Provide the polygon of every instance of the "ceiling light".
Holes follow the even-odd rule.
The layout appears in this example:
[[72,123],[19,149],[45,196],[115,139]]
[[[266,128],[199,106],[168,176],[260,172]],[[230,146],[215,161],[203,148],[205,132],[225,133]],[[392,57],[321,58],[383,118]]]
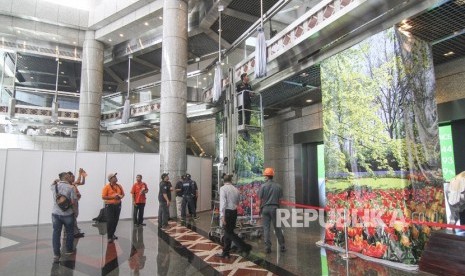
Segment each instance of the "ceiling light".
[[107,40],[110,42],[113,40],[110,38]]
[[202,79],[206,80],[208,78],[205,77]]
[[18,35],[20,33],[22,32],[19,30],[17,30]]
[[72,43],[76,45],[78,43],[75,41]]
[[164,18],[161,16],[157,17],[161,20]]
[[53,40],[56,40],[56,37],[52,37]]
[[31,75],[30,79],[34,79],[33,75],[32,77]]
[[108,89],[111,89],[111,86],[109,86]]
[[313,101],[311,99],[307,99],[306,102],[309,103]]
[[207,74],[210,76],[213,74],[210,72]]
[[26,67],[25,65],[25,69],[28,69],[27,65]]
[[120,33],[119,35],[120,37],[124,37],[124,34]]
[[62,72],[61,70],[61,74],[64,74],[63,70]]
[[147,22],[145,22],[144,25],[147,26],[150,24]]
[[201,85],[202,83],[203,82],[198,82],[198,85]]
[[305,77],[309,76],[309,74],[305,72],[304,72],[300,74],[301,77]]
[[450,52],[444,54],[444,56],[447,56],[445,57],[450,56],[456,54],[452,51],[448,51]]
[[225,63],[223,62],[221,62],[221,65],[225,65]]
[[65,84],[68,82],[65,80],[62,82]]

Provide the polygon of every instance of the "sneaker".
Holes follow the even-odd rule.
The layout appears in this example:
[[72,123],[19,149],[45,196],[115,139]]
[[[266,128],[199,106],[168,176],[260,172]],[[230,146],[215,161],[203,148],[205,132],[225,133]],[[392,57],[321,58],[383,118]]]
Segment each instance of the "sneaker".
[[193,219],[195,220],[197,220],[201,217],[197,216],[194,216]]
[[64,252],[64,255],[70,255],[74,254],[74,250],[70,251],[68,251]]
[[141,223],[141,224],[138,225],[140,226],[146,226],[146,224],[145,223]]
[[76,233],[78,234],[74,234],[74,238],[83,238],[84,237],[84,233]]
[[216,257],[223,258],[229,258],[230,256],[230,254],[228,253],[222,252],[224,253],[219,253],[215,255]]
[[59,263],[60,259],[60,256],[54,256],[53,261],[53,263]]

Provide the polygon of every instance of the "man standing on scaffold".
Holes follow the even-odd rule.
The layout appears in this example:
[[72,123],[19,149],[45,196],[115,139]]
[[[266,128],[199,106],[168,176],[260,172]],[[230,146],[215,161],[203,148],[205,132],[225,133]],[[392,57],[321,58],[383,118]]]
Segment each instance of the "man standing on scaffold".
[[[236,91],[238,95],[241,91],[243,95],[243,101],[242,106],[238,106],[238,124],[241,125],[243,124],[242,115],[242,109],[244,109],[244,125],[250,125],[251,113],[251,94],[249,91],[253,90],[252,89],[251,85],[249,83],[249,78],[247,74],[248,73],[244,73],[242,74],[241,75],[241,79],[242,83],[237,85],[236,90]],[[247,141],[249,139],[249,135],[247,129],[245,129],[244,133],[244,137]]]

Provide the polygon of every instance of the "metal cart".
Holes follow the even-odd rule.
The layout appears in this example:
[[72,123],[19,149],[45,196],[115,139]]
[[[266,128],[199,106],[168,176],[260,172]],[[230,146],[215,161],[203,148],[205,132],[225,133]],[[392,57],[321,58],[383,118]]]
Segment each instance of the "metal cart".
[[[260,238],[263,232],[262,225],[258,223],[259,221],[259,216],[253,216],[251,213],[250,216],[244,216],[238,217],[236,224],[236,232],[240,238],[245,238],[249,239],[256,238]],[[224,230],[221,225],[220,221],[219,208],[219,200],[212,200],[213,209],[212,207],[211,227],[209,234],[209,238],[213,241],[219,242],[223,243]]]

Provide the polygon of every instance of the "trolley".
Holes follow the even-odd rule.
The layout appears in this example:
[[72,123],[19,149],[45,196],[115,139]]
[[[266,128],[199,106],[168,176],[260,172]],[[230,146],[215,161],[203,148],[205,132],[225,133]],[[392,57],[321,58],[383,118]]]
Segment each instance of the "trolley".
[[[263,231],[262,226],[259,222],[259,216],[253,216],[252,207],[250,216],[241,216],[237,218],[236,227],[236,232],[240,238],[248,238],[246,239],[261,238]],[[221,225],[220,220],[220,215],[219,211],[220,205],[219,200],[212,200],[212,209],[211,226],[209,234],[209,238],[213,241],[219,242],[223,243],[224,231]],[[251,206],[253,206],[252,197],[251,198]]]

